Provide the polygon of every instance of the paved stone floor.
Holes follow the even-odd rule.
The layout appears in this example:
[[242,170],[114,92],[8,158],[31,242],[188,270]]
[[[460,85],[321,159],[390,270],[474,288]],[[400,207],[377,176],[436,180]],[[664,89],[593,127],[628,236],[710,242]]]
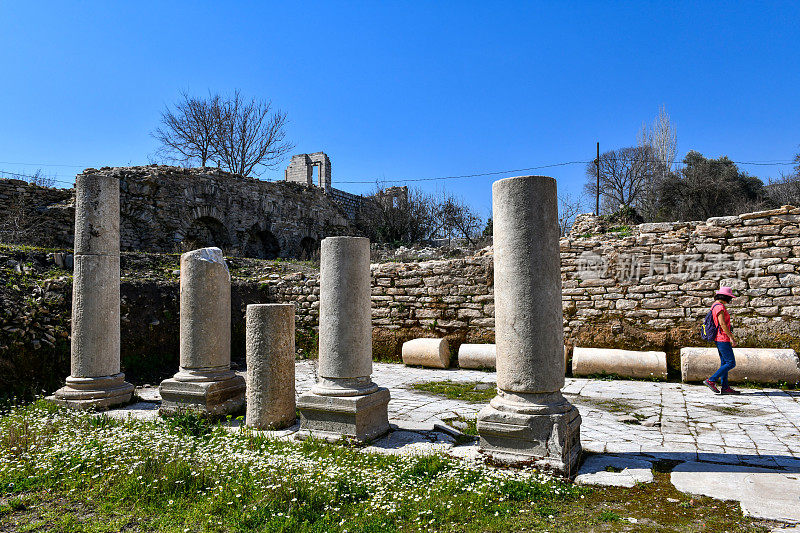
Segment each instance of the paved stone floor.
[[[681,468],[673,473],[673,482],[680,490],[722,498],[719,486],[711,481],[724,473],[730,483],[730,499],[739,500],[746,514],[790,522],[800,522],[800,391],[783,391],[775,389],[742,389],[742,395],[714,395],[703,385],[639,381],[614,381],[567,378],[563,393],[579,410],[582,417],[581,440],[584,450],[600,455],[585,463],[575,481],[593,484],[623,485],[644,481],[650,465],[659,460],[681,462]],[[374,363],[374,382],[390,389],[389,418],[399,430],[370,445],[367,450],[383,453],[428,453],[435,450],[462,457],[474,457],[478,454],[476,445],[456,446],[455,439],[440,429],[458,417],[473,418],[485,404],[448,399],[414,390],[412,384],[439,381],[495,383],[496,373],[457,369],[440,370],[405,367],[399,364]],[[142,402],[112,412],[112,416],[155,417],[158,399],[157,388],[137,390]],[[313,361],[298,361],[296,367],[296,389],[298,395],[308,390],[316,380]],[[286,438],[296,431],[296,426],[273,435]],[[768,473],[778,481],[761,482]],[[746,485],[756,487],[749,491],[736,489]]]

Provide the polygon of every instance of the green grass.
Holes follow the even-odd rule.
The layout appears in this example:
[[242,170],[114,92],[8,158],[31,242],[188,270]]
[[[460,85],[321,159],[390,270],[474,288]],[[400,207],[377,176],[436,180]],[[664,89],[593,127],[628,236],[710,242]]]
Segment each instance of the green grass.
[[528,469],[495,469],[478,463],[457,461],[442,455],[418,456],[388,456],[371,454],[350,447],[309,440],[300,443],[271,440],[245,429],[234,432],[188,414],[162,422],[122,421],[105,416],[73,412],[41,402],[24,407],[7,409],[0,414],[0,531],[141,532],[190,532],[203,531],[364,532],[419,531],[466,532],[536,531],[554,533],[608,531],[709,531],[766,532],[768,524],[743,517],[737,503],[683,495],[673,488],[666,467],[655,468],[655,482],[630,488],[584,489]]
[[120,421],[108,417],[68,411],[39,402],[22,408],[13,408],[0,417],[0,531],[33,529],[63,531],[304,531],[493,531],[514,529],[520,514],[531,523],[545,524],[565,505],[587,491],[532,470],[501,470],[465,463],[441,455],[400,457],[369,454],[350,447],[309,440],[300,443],[271,440],[243,429],[235,432],[185,416],[162,422]]
[[493,384],[488,388],[481,390],[475,389],[480,385],[487,385],[482,382],[454,382],[448,380],[413,384],[413,389],[424,392],[445,397],[445,398],[465,401],[473,403],[485,403],[492,399],[497,394],[495,385]]

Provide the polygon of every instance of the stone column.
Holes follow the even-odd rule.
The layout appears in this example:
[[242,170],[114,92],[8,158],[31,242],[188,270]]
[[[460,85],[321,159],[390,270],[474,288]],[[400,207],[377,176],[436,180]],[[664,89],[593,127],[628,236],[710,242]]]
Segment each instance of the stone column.
[[295,387],[295,304],[252,304],[247,306],[246,317],[247,398],[246,425],[258,429],[280,429],[293,425],[296,420]]
[[569,475],[574,474],[581,450],[579,432],[581,419],[576,408],[565,399],[560,391],[564,384],[562,304],[556,186],[554,178],[540,176],[524,176],[499,180],[493,184],[494,250],[494,281],[497,377],[498,395],[479,413],[477,425],[482,449],[498,460],[511,463],[528,462]]
[[124,380],[124,374],[120,372],[120,280],[119,177],[110,175],[90,173],[77,175],[76,185],[75,234],[71,340],[71,374],[66,379],[66,386],[56,391],[52,398],[57,402],[75,408],[105,408],[130,401],[134,387]]
[[180,264],[180,370],[171,378],[163,381],[160,386],[162,401],[161,412],[170,413],[182,409],[191,409],[210,416],[230,414],[242,408],[244,403],[245,383],[243,378],[235,374],[230,368],[231,300],[230,275],[221,250],[217,248],[204,248],[182,254]]
[[372,365],[371,286],[370,281],[369,240],[361,237],[330,237],[323,240],[321,245],[319,347],[319,381],[310,391],[297,400],[301,418],[300,439],[309,435],[330,439],[348,437],[365,442],[389,432],[388,411],[389,391],[374,384],[371,379]]

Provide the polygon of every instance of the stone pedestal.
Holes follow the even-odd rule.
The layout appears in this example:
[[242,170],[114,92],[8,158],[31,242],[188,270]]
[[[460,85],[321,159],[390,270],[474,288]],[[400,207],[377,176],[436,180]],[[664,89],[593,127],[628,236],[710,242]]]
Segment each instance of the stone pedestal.
[[319,381],[310,391],[299,398],[298,402],[301,418],[300,438],[311,436],[333,440],[344,437],[366,442],[385,434],[389,430],[388,417],[389,391],[374,384],[371,379],[372,368],[371,299],[369,253],[369,239],[357,237],[332,237],[323,239],[321,249],[319,339]]
[[293,425],[296,420],[295,385],[295,304],[253,304],[247,306],[246,317],[247,400],[246,425],[258,429],[280,429]]
[[496,358],[498,395],[477,415],[481,449],[496,460],[508,463],[530,463],[567,475],[574,475],[580,455],[580,414],[559,392],[564,384],[562,309],[556,183],[551,177],[527,176],[498,180],[493,186]]
[[180,368],[174,377],[163,381],[160,386],[163,413],[170,413],[183,409],[188,409],[212,416],[231,414],[244,406],[245,381],[230,369],[230,324],[231,318],[230,275],[220,248],[204,248],[186,253],[181,256],[180,303]]
[[124,381],[124,374],[120,372],[120,270],[119,247],[119,181],[117,177],[91,174],[79,174],[76,181],[75,243],[71,339],[71,372],[64,387],[55,392],[51,399],[60,404],[80,409],[109,407],[130,401],[134,386]]

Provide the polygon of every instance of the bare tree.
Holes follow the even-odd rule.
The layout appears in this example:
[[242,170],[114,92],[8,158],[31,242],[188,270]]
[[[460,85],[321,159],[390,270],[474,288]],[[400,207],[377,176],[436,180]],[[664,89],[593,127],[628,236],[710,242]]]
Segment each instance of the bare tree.
[[278,110],[273,112],[271,102],[267,100],[245,100],[237,89],[231,97],[223,100],[216,108],[218,128],[214,142],[215,155],[222,168],[232,173],[248,177],[251,173],[260,174],[255,170],[260,167],[267,168],[274,168],[284,156],[295,147],[292,143],[285,141],[286,114]]
[[558,214],[560,233],[562,237],[568,233],[577,215],[582,211],[583,205],[583,194],[574,199],[568,192],[558,196],[559,210],[559,214]]
[[403,243],[408,244],[424,242],[436,238],[463,238],[471,245],[476,245],[476,240],[485,224],[485,220],[461,199],[445,192],[434,195],[427,194],[418,189],[408,189],[404,187],[385,189],[378,186],[376,193],[365,203],[360,212],[357,221],[359,228],[376,243]]
[[[650,147],[645,145],[620,149],[606,152],[600,155],[600,191],[603,201],[601,205],[601,210],[607,213],[623,208],[635,208],[640,207],[645,198],[648,185],[652,180],[652,174],[656,170],[657,164]],[[593,160],[586,167],[587,181],[584,188],[586,193],[592,197],[597,194],[596,173],[596,164]]]
[[472,246],[476,245],[475,240],[485,222],[476,212],[460,198],[448,194],[443,191],[434,206],[434,217],[437,222],[437,231],[450,238],[463,238]]
[[171,108],[167,107],[161,112],[160,125],[151,135],[162,144],[158,154],[187,165],[198,163],[202,166],[207,166],[215,154],[215,143],[220,127],[219,119],[220,113],[221,99],[218,94],[211,94],[205,99],[193,97],[182,91],[181,98]]
[[637,147],[646,148],[653,160],[652,164],[654,171],[647,173],[641,197],[638,203],[637,207],[646,220],[653,220],[657,217],[658,205],[658,191],[660,186],[672,172],[677,150],[677,136],[676,131],[663,104],[660,109],[650,128],[644,123],[637,136]]
[[378,184],[375,193],[369,197],[369,201],[363,203],[356,220],[357,225],[373,242],[382,243],[411,243],[424,241],[430,238],[433,231],[434,223],[432,208],[432,198],[418,189],[408,189],[400,190],[406,194],[385,194],[385,189]]

